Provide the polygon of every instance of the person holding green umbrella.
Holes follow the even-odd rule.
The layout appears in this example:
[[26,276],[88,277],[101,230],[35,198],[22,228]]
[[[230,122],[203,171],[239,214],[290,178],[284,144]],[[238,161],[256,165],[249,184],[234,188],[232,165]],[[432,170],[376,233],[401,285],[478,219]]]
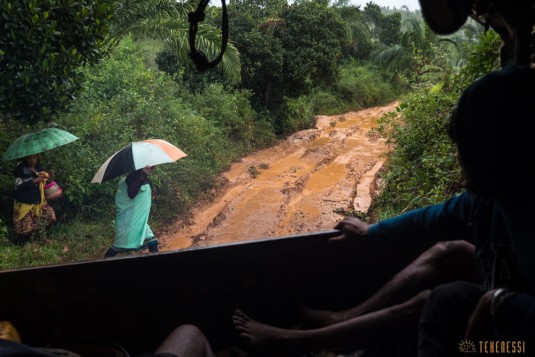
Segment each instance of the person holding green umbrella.
[[51,178],[49,173],[45,171],[40,163],[40,154],[34,154],[24,158],[22,162],[14,169],[15,183],[14,202],[13,211],[13,221],[15,233],[24,241],[42,224],[49,225],[56,221],[55,211],[48,203],[45,197],[44,190],[45,181]]
[[42,224],[49,225],[56,221],[56,215],[53,209],[48,203],[45,196],[45,184],[53,179],[52,172],[46,172],[40,162],[40,153],[66,144],[74,141],[79,138],[58,128],[51,128],[21,136],[10,145],[3,156],[3,160],[23,159],[14,170],[15,184],[14,192],[13,223],[15,232],[24,243]]

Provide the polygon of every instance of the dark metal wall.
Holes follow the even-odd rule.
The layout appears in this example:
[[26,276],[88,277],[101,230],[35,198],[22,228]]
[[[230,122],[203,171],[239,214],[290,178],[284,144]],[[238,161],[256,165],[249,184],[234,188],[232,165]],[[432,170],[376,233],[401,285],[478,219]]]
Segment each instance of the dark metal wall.
[[336,230],[311,234],[245,242],[204,248],[195,248],[152,255],[134,256],[29,269],[0,272],[0,320],[10,320],[20,332],[25,343],[42,346],[56,340],[82,336],[90,336],[114,340],[134,354],[153,350],[172,329],[180,324],[189,323],[198,325],[208,337],[216,349],[237,343],[237,337],[232,326],[231,314],[238,307],[255,319],[280,326],[289,327],[298,323],[297,303],[303,301],[315,307],[335,309],[354,305],[375,290],[400,268],[419,253],[404,251],[399,247],[385,260],[384,250],[374,246],[327,244],[328,238],[337,235]]

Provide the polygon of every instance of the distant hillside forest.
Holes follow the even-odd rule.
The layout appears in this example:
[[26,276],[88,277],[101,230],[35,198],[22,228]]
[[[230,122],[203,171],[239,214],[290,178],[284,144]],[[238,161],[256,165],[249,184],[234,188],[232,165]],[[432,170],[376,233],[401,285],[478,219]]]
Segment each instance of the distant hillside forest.
[[[187,217],[191,207],[215,187],[216,177],[234,161],[255,150],[266,147],[296,131],[313,127],[315,115],[341,113],[379,105],[398,99],[404,101],[398,112],[384,116],[379,132],[396,145],[383,176],[382,196],[376,198],[371,219],[377,219],[457,193],[461,184],[453,148],[443,129],[462,89],[480,75],[497,67],[498,37],[491,31],[484,33],[481,25],[469,21],[451,37],[438,36],[429,30],[418,11],[383,9],[371,1],[363,8],[346,1],[306,0],[230,1],[228,6],[229,42],[221,63],[214,69],[199,73],[189,60],[188,15],[198,4],[165,0],[82,0],[60,4],[54,0],[1,1],[0,7],[0,150],[2,154],[18,136],[54,125],[81,138],[75,142],[42,154],[42,164],[55,171],[57,182],[64,188],[64,198],[55,204],[61,221],[50,230],[40,230],[29,244],[18,247],[12,230],[13,172],[17,160],[0,162],[0,269],[64,262],[98,257],[111,244],[114,219],[114,198],[117,180],[100,184],[89,183],[99,167],[110,155],[132,141],[153,138],[167,139],[189,155],[177,164],[160,166],[151,179],[159,194],[151,216],[157,230],[178,217]],[[198,30],[197,47],[211,59],[217,56],[221,47],[222,7],[210,6]]]

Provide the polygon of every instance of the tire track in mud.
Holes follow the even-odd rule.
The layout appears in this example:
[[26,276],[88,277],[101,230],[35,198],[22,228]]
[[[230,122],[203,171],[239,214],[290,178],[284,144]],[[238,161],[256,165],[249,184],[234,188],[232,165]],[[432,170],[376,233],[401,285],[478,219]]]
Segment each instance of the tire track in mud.
[[[331,229],[343,217],[334,211],[338,209],[353,209],[366,212],[371,202],[372,190],[376,175],[384,163],[384,155],[388,150],[384,139],[369,134],[382,115],[394,110],[399,103],[395,102],[382,107],[375,107],[334,116],[317,116],[315,128],[298,132],[272,147],[254,153],[234,163],[228,171],[222,174],[222,184],[210,202],[200,204],[193,211],[190,219],[176,222],[160,238],[164,250],[182,249],[191,246],[206,246],[243,240],[273,237]],[[251,170],[259,172],[256,176],[250,174]]]

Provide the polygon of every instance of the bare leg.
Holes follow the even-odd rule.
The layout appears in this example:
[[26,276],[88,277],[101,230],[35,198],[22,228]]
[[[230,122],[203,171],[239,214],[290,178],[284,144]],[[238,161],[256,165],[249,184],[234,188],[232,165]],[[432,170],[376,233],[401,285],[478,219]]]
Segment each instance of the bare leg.
[[293,330],[278,328],[260,323],[252,319],[238,309],[234,314],[233,322],[240,337],[254,349],[269,356],[285,356],[319,350],[352,350],[374,346],[378,346],[401,340],[406,336],[402,332],[413,331],[417,325],[422,308],[429,292],[423,291],[406,302],[338,323],[317,329],[305,330]]
[[214,354],[207,339],[201,331],[195,325],[181,325],[171,332],[158,348],[155,352],[160,353],[170,353],[182,357],[214,357]]
[[477,266],[474,253],[474,245],[464,241],[439,242],[426,251],[389,281],[373,295],[361,304],[347,310],[337,311],[314,310],[306,307],[302,307],[303,318],[314,326],[324,326],[343,321],[371,312],[401,303],[422,291],[427,290],[444,283],[458,280],[475,281],[477,277]]

